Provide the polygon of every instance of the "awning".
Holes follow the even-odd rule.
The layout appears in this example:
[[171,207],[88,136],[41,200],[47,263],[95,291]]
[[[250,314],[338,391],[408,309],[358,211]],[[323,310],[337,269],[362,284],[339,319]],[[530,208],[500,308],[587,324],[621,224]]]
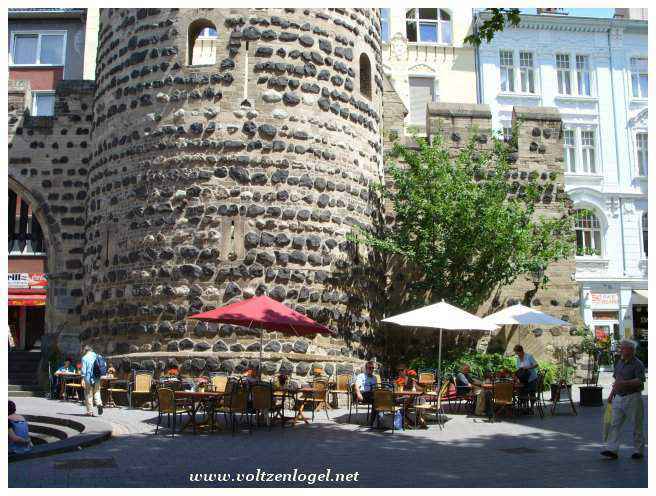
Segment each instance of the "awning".
[[648,291],[647,289],[643,290],[639,290],[635,289],[637,290],[633,290],[634,295],[638,297],[634,298],[635,302],[636,303],[643,304],[647,304],[648,302]]
[[46,294],[10,294],[8,300],[8,306],[27,306],[31,307],[38,306],[45,306],[46,302],[47,296]]

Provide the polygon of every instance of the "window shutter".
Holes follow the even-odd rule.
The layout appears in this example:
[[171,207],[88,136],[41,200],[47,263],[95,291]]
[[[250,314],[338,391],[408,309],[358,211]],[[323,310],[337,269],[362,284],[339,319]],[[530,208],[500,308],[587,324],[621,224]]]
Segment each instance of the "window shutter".
[[410,119],[412,124],[419,125],[425,125],[426,121],[426,105],[434,101],[434,78],[418,77],[413,77],[409,79],[410,85]]

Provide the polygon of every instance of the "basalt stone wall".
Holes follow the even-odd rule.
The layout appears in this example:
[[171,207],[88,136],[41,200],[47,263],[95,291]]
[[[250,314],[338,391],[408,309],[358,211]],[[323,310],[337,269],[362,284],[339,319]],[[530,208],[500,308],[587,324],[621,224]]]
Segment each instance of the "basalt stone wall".
[[[513,168],[506,179],[512,184],[511,196],[521,195],[528,181],[535,180],[541,191],[541,200],[535,215],[560,217],[571,214],[571,204],[564,191],[564,173],[561,117],[557,109],[542,107],[515,107],[513,118],[513,126],[517,125],[517,139],[516,150],[508,156]],[[456,153],[475,133],[478,144],[482,149],[490,146],[492,133],[490,109],[485,105],[442,103],[428,106],[427,129],[430,136],[440,132],[446,145]],[[573,328],[582,325],[581,321],[578,285],[574,279],[575,260],[573,255],[569,259],[550,264],[546,272],[549,279],[546,289],[541,288],[531,297],[531,306],[563,320],[571,322]],[[561,346],[580,341],[579,337],[570,335],[568,331],[556,330],[535,334],[524,330],[520,336],[520,329],[507,329],[498,333],[496,342],[490,343],[491,347],[500,346],[510,353],[513,346],[519,342],[538,359],[548,359],[553,356],[554,346]],[[525,302],[526,295],[536,287],[528,277],[521,277],[513,284],[503,288],[478,310],[481,316],[493,313],[506,306]],[[484,346],[488,345],[486,337],[480,344]],[[482,175],[474,179],[478,181],[485,179]],[[561,206],[561,200],[565,200],[565,206]]]
[[[378,14],[372,9],[152,9],[107,9],[101,10],[86,223],[87,237],[83,263],[85,273],[81,339],[121,362],[123,367],[163,368],[172,360],[192,371],[243,370],[259,355],[259,340],[255,332],[238,326],[197,324],[186,317],[252,295],[266,294],[337,330],[340,336],[309,340],[264,333],[265,374],[282,371],[303,376],[313,367],[323,367],[327,373],[352,369],[362,354],[358,341],[369,325],[369,317],[355,297],[334,283],[335,274],[348,267],[353,251],[345,236],[355,226],[371,226],[370,188],[381,172],[382,72]],[[195,29],[200,25],[216,28],[216,63],[199,66],[189,65]]]
[[29,81],[8,81],[8,187],[28,202],[43,232],[47,255],[46,271],[49,285],[45,324],[45,334],[42,340],[42,349],[46,357],[53,346],[68,354],[79,351],[78,333],[79,334],[84,280],[83,257],[85,237],[87,186],[91,148],[92,109],[95,85],[92,81],[60,81],[56,88],[55,116],[51,117],[30,117],[31,91]]

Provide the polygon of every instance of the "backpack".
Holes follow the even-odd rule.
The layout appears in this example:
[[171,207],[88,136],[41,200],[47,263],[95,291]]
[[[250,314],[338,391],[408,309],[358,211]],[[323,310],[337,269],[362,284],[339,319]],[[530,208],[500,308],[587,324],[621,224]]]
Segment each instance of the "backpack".
[[106,360],[101,355],[97,355],[93,367],[93,378],[99,378],[107,374],[108,369]]

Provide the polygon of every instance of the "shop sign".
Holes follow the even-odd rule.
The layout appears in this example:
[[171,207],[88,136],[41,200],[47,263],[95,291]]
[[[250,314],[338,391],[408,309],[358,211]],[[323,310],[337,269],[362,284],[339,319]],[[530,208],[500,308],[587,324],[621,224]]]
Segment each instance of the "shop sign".
[[603,306],[619,306],[619,295],[616,293],[590,293],[591,303],[592,305]]
[[48,285],[46,275],[43,273],[8,273],[8,288],[25,289],[47,289]]

